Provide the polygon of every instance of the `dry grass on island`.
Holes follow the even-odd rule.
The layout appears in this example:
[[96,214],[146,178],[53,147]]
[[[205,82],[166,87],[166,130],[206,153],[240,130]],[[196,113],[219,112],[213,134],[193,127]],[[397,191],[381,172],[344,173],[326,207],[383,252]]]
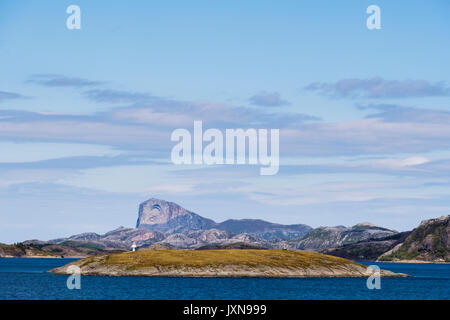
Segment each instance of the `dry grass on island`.
[[[364,277],[368,276],[366,266],[345,259],[312,252],[280,250],[250,250],[229,249],[225,250],[149,250],[91,257],[76,261],[65,266],[49,271],[56,274],[67,274],[72,273],[67,269],[71,264],[80,267],[82,275],[123,276],[211,277]],[[389,271],[382,270],[381,276],[406,276],[402,274],[395,274]]]

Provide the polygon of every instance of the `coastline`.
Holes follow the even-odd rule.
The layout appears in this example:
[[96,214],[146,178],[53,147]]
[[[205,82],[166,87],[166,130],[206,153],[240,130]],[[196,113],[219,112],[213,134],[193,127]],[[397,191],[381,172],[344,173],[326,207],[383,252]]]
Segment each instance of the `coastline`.
[[28,256],[14,256],[6,255],[4,256],[0,256],[0,260],[2,258],[26,258],[33,259],[37,258],[56,259],[82,259],[87,257],[85,256],[53,256],[47,255],[49,256],[32,255]]
[[442,261],[433,261],[415,260],[399,260],[397,261],[376,261],[374,262],[385,263],[407,263],[416,264],[414,263],[421,264],[450,264],[450,262]]

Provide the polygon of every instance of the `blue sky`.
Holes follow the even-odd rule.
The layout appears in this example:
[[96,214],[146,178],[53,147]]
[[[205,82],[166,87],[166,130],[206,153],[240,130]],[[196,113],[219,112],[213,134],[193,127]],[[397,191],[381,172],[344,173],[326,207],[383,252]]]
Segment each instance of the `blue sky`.
[[[350,225],[367,221],[399,230],[411,229],[424,219],[447,214],[450,210],[450,81],[449,77],[450,35],[450,2],[441,1],[188,1],[85,1],[1,1],[0,6],[0,217],[0,242],[12,242],[35,238],[44,240],[89,231],[103,233],[120,225],[134,227],[139,203],[153,196],[176,202],[201,215],[220,221],[230,218],[261,218],[278,223],[305,223],[315,227],[322,225]],[[170,162],[171,132],[178,127],[192,129],[194,120],[202,120],[206,128],[280,128],[280,172],[274,176],[260,176],[258,166],[175,166]],[[81,30],[68,30],[66,9],[71,3],[81,7]],[[375,3],[381,8],[381,30],[368,30],[366,8]]]

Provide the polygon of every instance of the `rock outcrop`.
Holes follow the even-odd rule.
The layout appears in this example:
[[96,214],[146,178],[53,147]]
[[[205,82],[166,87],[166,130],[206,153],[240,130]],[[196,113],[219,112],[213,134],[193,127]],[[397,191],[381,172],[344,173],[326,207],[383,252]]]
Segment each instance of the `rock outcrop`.
[[158,199],[152,198],[140,204],[139,208],[138,219],[136,224],[136,228],[147,229],[171,234],[199,230],[205,230],[213,228],[217,225],[213,220],[201,217],[200,215],[193,213],[174,203]]
[[378,260],[383,261],[392,261],[415,260],[423,261],[450,262],[450,215],[438,218],[422,221],[420,225],[412,231],[404,241],[396,246],[392,249],[380,256]]

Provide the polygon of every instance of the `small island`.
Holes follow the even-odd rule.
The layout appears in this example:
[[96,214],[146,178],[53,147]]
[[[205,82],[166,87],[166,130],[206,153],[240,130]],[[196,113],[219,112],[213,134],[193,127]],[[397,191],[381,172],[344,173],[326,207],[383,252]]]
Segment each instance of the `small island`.
[[[216,250],[143,250],[107,255],[103,255],[85,258],[49,271],[55,274],[71,274],[68,268],[73,265],[80,267],[82,275],[111,276],[149,276],[172,277],[366,277],[370,275],[367,271],[367,266],[345,259],[313,252],[301,251],[279,250],[237,249],[220,249]],[[402,277],[408,275],[381,270],[381,276]]]

